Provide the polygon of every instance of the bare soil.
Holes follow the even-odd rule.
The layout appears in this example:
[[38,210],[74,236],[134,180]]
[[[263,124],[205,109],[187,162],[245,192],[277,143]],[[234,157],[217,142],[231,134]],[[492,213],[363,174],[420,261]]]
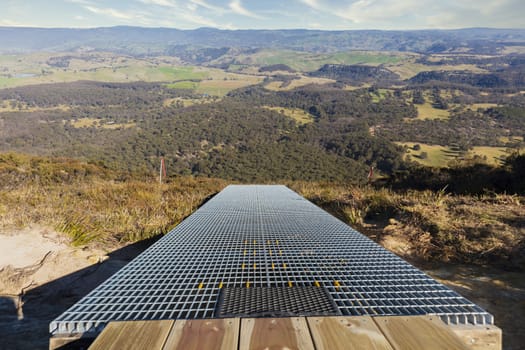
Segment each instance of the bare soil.
[[42,227],[34,226],[18,232],[0,232],[0,349],[47,349],[49,342],[49,323],[90,291],[125,265],[151,244],[153,240],[146,241],[122,247],[114,247],[110,253],[95,247],[72,248],[62,236],[52,230]]

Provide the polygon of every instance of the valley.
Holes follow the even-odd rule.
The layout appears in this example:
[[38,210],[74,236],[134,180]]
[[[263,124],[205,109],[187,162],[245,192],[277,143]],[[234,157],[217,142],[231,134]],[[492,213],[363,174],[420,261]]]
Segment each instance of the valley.
[[[48,320],[101,281],[98,272],[108,276],[156,239],[169,231],[228,183],[280,183],[288,186],[390,250],[487,308],[504,332],[505,349],[518,349],[523,342],[523,319],[516,321],[506,314],[512,309],[525,310],[523,276],[525,265],[524,197],[525,193],[525,30],[473,29],[442,31],[222,31],[206,28],[190,31],[119,27],[72,32],[47,30],[0,28],[0,241],[23,254],[23,239],[38,245],[20,267],[5,261],[0,265],[2,326],[16,336],[29,337],[33,326],[37,331],[28,342],[42,347]],[[55,293],[67,296],[56,306],[44,301]],[[158,184],[160,158],[165,160],[167,176]],[[58,263],[72,267],[50,273]],[[15,348],[26,340],[8,339]]]

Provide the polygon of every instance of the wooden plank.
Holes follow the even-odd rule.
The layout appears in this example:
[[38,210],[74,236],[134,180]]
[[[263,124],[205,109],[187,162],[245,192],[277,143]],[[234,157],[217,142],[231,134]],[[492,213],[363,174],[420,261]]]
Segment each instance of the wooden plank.
[[159,321],[137,321],[111,322],[97,338],[89,348],[91,350],[130,349],[128,350],[143,349],[160,350],[165,342],[174,322],[173,320],[161,320]]
[[263,318],[255,319],[251,318],[242,320],[241,324],[240,343],[239,349],[247,350],[276,349],[281,349],[314,350],[313,343],[309,332],[307,323],[305,318],[301,317],[295,317],[293,318]]
[[494,325],[449,325],[449,328],[472,350],[502,350],[502,330]]
[[240,318],[234,319],[191,320],[177,320],[167,339],[163,349],[168,350],[173,350],[177,349],[184,350],[224,350],[237,349],[238,343],[238,337],[240,326]]
[[317,350],[345,350],[349,349],[364,350],[374,350],[376,349],[389,350],[393,349],[387,340],[374,322],[371,317],[365,316],[359,317],[308,317],[307,319],[315,346]]
[[374,317],[373,319],[393,347],[395,349],[412,350],[418,350],[422,349],[429,350],[447,350],[451,349],[464,350],[468,350],[467,346],[437,317],[427,316],[391,316],[387,317]]

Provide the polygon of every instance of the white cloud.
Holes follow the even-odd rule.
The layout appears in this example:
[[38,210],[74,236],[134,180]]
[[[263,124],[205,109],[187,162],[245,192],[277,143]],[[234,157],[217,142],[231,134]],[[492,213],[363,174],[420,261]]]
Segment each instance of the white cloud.
[[226,9],[213,5],[210,4],[203,0],[190,0],[190,2],[194,4],[213,11],[217,12],[218,14],[222,14],[226,12]]
[[319,10],[323,10],[323,9],[321,5],[318,1],[319,0],[301,0],[299,1],[314,9]]
[[229,3],[229,5],[230,9],[235,13],[244,16],[259,19],[265,19],[265,18],[243,7],[243,6],[240,0],[234,0]]
[[25,23],[16,21],[14,21],[7,19],[0,19],[0,26],[19,27],[35,27],[35,25]]
[[388,20],[394,18],[412,14],[419,12],[421,5],[431,7],[434,2],[426,4],[426,1],[422,0],[405,0],[401,1],[397,0],[358,0],[350,5],[346,10],[339,11],[334,13],[335,14],[342,18],[350,20],[356,23],[360,23],[372,21]]
[[93,13],[110,17],[121,20],[129,20],[133,19],[142,18],[143,16],[139,14],[135,13],[121,11],[111,8],[101,8],[93,6],[87,5],[83,7],[89,11]]
[[90,1],[86,0],[64,0],[67,2],[79,4],[86,5],[90,5],[91,3]]
[[176,2],[168,0],[140,0],[140,2],[141,2],[148,5],[155,5],[160,6],[173,8],[177,8],[177,6]]

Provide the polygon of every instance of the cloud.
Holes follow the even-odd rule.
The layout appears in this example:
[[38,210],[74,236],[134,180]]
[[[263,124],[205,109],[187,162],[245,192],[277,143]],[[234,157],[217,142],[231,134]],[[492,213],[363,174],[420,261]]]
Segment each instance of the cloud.
[[233,0],[233,1],[229,3],[229,6],[232,11],[237,14],[248,17],[259,19],[265,19],[265,18],[255,13],[244,8],[240,0]]
[[222,14],[226,12],[226,9],[213,5],[210,4],[203,0],[190,0],[190,2],[201,7],[217,12],[218,14]]
[[91,3],[90,1],[86,0],[65,0],[66,2],[79,4],[86,5],[90,5]]
[[141,2],[148,5],[155,5],[160,6],[173,8],[177,8],[177,4],[173,1],[167,0],[140,0],[140,2]]
[[321,5],[318,1],[319,0],[298,0],[301,2],[314,9],[319,10],[323,10],[322,6]]
[[358,0],[350,5],[346,10],[338,11],[337,15],[342,18],[350,20],[356,23],[361,23],[375,21],[391,20],[399,17],[412,15],[427,11],[434,7],[435,1],[417,0],[405,0],[401,1],[397,0]]
[[[354,21],[349,16],[345,15],[345,8],[338,5],[336,9],[332,4],[332,6],[320,3],[320,0],[298,0],[312,9],[317,11],[349,21]],[[358,0],[358,2],[362,0]],[[368,0],[363,0],[366,1]]]
[[9,20],[10,19],[0,19],[0,26],[17,27],[35,27],[35,25],[33,24],[29,24],[21,22]]
[[134,13],[121,11],[111,8],[101,8],[89,5],[84,6],[84,8],[89,11],[95,14],[102,15],[120,20],[124,20],[126,21],[139,19],[143,19],[143,14]]

